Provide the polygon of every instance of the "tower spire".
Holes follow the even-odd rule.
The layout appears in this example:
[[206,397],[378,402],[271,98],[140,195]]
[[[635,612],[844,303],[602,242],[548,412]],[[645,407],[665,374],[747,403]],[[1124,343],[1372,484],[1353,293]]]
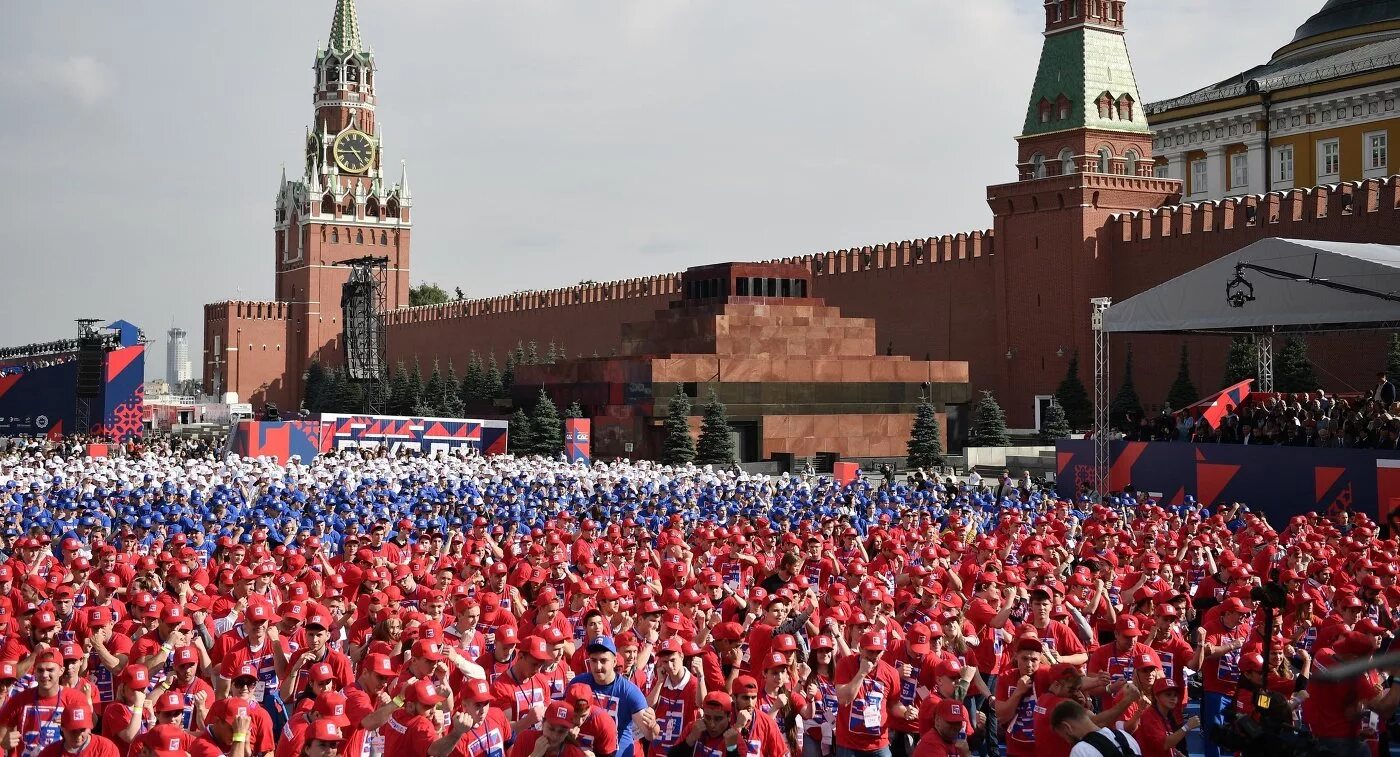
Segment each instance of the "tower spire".
[[362,45],[357,14],[355,0],[336,0],[336,8],[334,13],[328,46],[330,50],[341,52],[362,52]]

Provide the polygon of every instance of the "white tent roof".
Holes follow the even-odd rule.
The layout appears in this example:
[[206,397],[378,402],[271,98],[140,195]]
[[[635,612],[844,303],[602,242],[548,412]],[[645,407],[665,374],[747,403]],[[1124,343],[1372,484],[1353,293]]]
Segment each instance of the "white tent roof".
[[1253,285],[1254,300],[1236,308],[1227,303],[1227,284],[1235,278],[1235,265],[1243,261],[1294,274],[1400,296],[1400,246],[1268,238],[1197,268],[1114,305],[1104,313],[1104,330],[1111,332],[1206,332],[1317,331],[1384,328],[1400,325],[1400,304],[1368,295],[1336,290],[1315,283],[1299,282],[1248,269],[1243,271],[1243,278]]

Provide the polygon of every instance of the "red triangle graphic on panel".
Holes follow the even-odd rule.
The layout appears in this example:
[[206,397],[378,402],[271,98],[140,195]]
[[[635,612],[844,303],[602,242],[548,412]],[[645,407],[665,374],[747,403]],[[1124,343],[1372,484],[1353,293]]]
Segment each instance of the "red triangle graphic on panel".
[[1066,467],[1073,458],[1073,452],[1057,452],[1057,466],[1056,468],[1057,476],[1062,475]]
[[1132,482],[1132,469],[1139,458],[1147,448],[1147,444],[1143,442],[1128,442],[1118,458],[1112,462],[1109,473],[1109,486],[1111,490],[1118,490],[1122,489]]
[[472,424],[465,422],[456,424],[456,430],[452,433],[452,437],[456,439],[466,439],[469,435],[469,428]]
[[17,374],[0,376],[0,398],[6,393],[22,378],[23,374]]
[[1171,506],[1176,506],[1180,505],[1184,502],[1185,494],[1185,486],[1179,488],[1168,503]]
[[140,355],[144,348],[139,345],[107,353],[107,365],[106,378],[109,383],[119,375]]
[[1195,449],[1195,457],[1197,462],[1204,462],[1205,458],[1203,454],[1199,448]]
[[441,437],[446,435],[446,432],[441,423],[435,422],[424,431],[424,436],[437,437]]
[[1212,507],[1217,504],[1216,500],[1233,477],[1239,470],[1241,466],[1236,465],[1197,463],[1197,498],[1208,507]]
[[1321,502],[1324,496],[1345,472],[1346,468],[1338,467],[1327,467],[1319,466],[1314,468],[1315,484],[1315,502]]

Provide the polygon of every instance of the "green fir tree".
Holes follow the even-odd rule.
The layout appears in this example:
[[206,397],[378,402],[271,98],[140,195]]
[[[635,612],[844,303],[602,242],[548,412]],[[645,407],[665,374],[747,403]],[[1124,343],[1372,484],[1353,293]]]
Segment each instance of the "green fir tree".
[[1222,389],[1228,387],[1250,378],[1255,378],[1257,374],[1257,356],[1254,338],[1246,335],[1240,335],[1232,338],[1227,357]]
[[329,413],[342,412],[339,406],[341,388],[339,383],[343,380],[341,371],[335,370],[324,370],[324,380],[319,399],[317,412]]
[[693,462],[696,458],[696,450],[695,441],[690,432],[689,419],[691,408],[689,397],[685,394],[683,386],[678,384],[669,404],[665,424],[665,437],[662,453],[662,462],[669,465],[681,465]]
[[406,393],[404,398],[406,411],[404,415],[412,415],[417,413],[418,409],[422,403],[424,390],[424,382],[420,364],[416,356],[413,367],[408,376]]
[[448,369],[444,379],[441,397],[439,401],[439,408],[442,416],[452,418],[462,418],[465,414],[460,392],[460,385],[453,361],[449,359]]
[[701,429],[696,448],[696,463],[702,465],[729,465],[735,461],[735,451],[725,407],[720,401],[713,387],[704,406]]
[[445,382],[439,363],[435,358],[432,371],[420,394],[419,402],[415,409],[415,414],[424,417],[439,417],[443,415],[440,404],[445,392]]
[[571,419],[581,419],[585,417],[583,409],[578,400],[574,400],[568,407],[565,412],[565,417]]
[[518,408],[511,417],[509,423],[507,444],[509,452],[519,457],[535,454],[535,446],[533,429],[531,420],[523,408]]
[[1004,412],[990,390],[982,390],[980,398],[973,412],[973,421],[968,446],[979,447],[1000,447],[1009,446],[1010,440]]
[[1077,350],[1070,359],[1066,374],[1055,393],[1056,404],[1060,406],[1069,426],[1074,429],[1087,429],[1093,424],[1093,405],[1088,392],[1079,375],[1079,358]]
[[1314,392],[1320,388],[1320,382],[1308,355],[1306,341],[1301,337],[1289,337],[1285,341],[1274,362],[1275,387],[1278,392]]
[[564,448],[564,434],[563,423],[559,415],[556,404],[547,392],[541,387],[531,420],[535,453],[552,457],[561,454]]
[[1058,401],[1050,403],[1042,419],[1040,438],[1043,443],[1050,444],[1056,440],[1069,437],[1071,433],[1071,428],[1064,411]]
[[515,382],[515,366],[521,364],[516,359],[514,354],[508,354],[504,370],[501,375],[501,383],[494,398],[501,399],[509,399]]
[[932,470],[943,463],[943,454],[940,426],[934,406],[926,400],[918,405],[907,445],[907,464],[911,469],[918,468]]
[[505,391],[503,387],[503,377],[498,367],[494,352],[488,358],[487,367],[483,378],[481,396],[482,403],[489,405],[496,399],[504,397]]
[[362,383],[350,380],[342,369],[338,374],[336,383],[337,395],[335,401],[339,413],[360,413],[364,408]]
[[540,360],[538,352],[538,346],[536,341],[532,340],[527,345],[524,364],[531,365],[535,365],[540,363]]
[[1386,358],[1386,367],[1388,378],[1393,381],[1400,378],[1400,331],[1392,331],[1388,340],[1388,344]]
[[470,354],[468,366],[461,383],[460,394],[462,405],[466,407],[476,407],[483,404],[485,397],[484,390],[485,372],[479,355],[473,350]]
[[549,364],[555,364],[560,360],[558,348],[555,342],[551,341],[548,347],[545,359],[545,362]]
[[1130,428],[1135,428],[1143,417],[1144,411],[1140,398],[1136,392],[1133,377],[1133,356],[1131,344],[1127,350],[1123,380],[1116,395],[1110,405],[1110,422],[1114,427],[1126,430]]
[[1188,347],[1184,342],[1181,348],[1180,362],[1177,376],[1169,390],[1166,403],[1172,410],[1180,410],[1198,401],[1201,397],[1190,377],[1190,367]]
[[319,361],[313,360],[306,371],[302,406],[310,413],[323,412],[324,392],[327,381],[327,373]]
[[408,375],[404,363],[400,361],[397,365],[390,381],[387,411],[390,415],[399,416],[405,416],[411,413],[412,407],[412,400],[410,395]]

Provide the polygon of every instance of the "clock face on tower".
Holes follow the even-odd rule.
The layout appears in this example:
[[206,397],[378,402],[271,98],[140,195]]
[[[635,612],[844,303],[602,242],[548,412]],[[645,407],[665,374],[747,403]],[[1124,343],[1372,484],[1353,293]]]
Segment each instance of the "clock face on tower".
[[339,135],[335,141],[333,150],[335,162],[343,170],[350,173],[363,173],[372,165],[375,149],[372,139],[364,133],[356,130],[349,130]]

